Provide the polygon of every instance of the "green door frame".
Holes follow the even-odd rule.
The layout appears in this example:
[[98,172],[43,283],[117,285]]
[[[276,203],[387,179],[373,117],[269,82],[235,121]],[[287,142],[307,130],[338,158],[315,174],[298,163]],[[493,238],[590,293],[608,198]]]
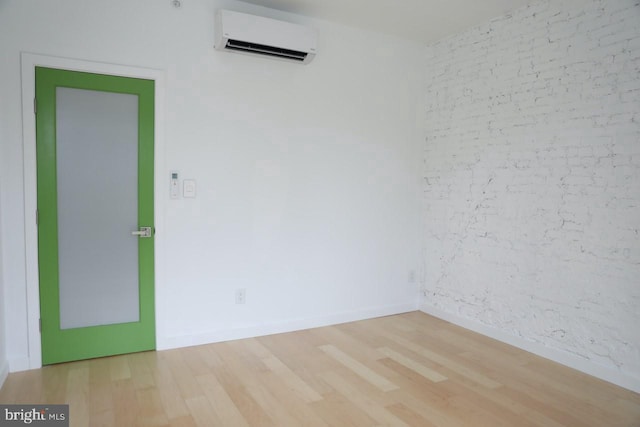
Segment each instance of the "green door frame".
[[55,97],[56,87],[63,87],[131,94],[137,95],[139,100],[138,195],[138,225],[151,227],[154,223],[154,82],[150,80],[39,67],[35,67],[37,110],[36,120],[37,202],[39,216],[38,243],[41,325],[42,363],[46,364],[155,349],[154,273],[154,238],[139,239],[140,322],[136,322],[60,330],[59,298],[57,229],[57,200],[55,131]]

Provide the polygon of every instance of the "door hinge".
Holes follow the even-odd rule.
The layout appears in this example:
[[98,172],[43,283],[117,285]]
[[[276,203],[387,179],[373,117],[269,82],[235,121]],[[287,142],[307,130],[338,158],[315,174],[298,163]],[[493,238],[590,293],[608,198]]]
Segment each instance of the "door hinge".
[[36,225],[39,225],[39,210],[36,210]]
[[33,106],[34,114],[37,114],[37,100],[34,96],[33,102]]
[[39,319],[39,332],[43,331],[42,330],[42,321],[40,317]]

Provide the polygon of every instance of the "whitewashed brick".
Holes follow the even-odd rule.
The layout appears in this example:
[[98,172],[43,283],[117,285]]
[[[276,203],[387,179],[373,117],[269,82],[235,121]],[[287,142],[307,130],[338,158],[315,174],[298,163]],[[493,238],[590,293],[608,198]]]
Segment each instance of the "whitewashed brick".
[[625,0],[544,0],[428,47],[425,86],[425,269],[426,303],[458,315],[468,316],[511,334],[582,357],[640,380],[640,337],[634,325],[640,324],[640,108],[640,2]]

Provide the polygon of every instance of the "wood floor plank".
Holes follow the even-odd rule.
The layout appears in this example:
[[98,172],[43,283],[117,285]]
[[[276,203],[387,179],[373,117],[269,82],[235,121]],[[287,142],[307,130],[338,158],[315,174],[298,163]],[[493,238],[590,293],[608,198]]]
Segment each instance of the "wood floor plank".
[[70,369],[68,372],[65,402],[69,404],[70,414],[70,426],[85,426],[90,424],[89,379],[89,367],[87,362],[83,362]]
[[266,359],[274,356],[274,354],[257,339],[252,338],[250,339],[242,340],[243,345],[256,356],[261,359]]
[[127,356],[126,355],[119,357],[108,357],[111,380],[114,381],[127,379],[131,378],[131,373],[129,365]]
[[456,417],[451,414],[446,405],[438,404],[434,404],[428,399],[423,399],[412,394],[402,394],[402,399],[398,398],[398,400],[412,412],[416,414],[421,418],[425,419],[428,423],[439,427],[465,427],[465,425]]
[[563,405],[557,406],[552,402],[546,401],[536,393],[532,394],[522,391],[518,388],[511,387],[510,384],[498,390],[496,398],[503,402],[508,399],[513,399],[529,409],[524,412],[524,417],[540,424],[541,420],[550,420],[545,424],[541,424],[542,426],[558,424],[565,426],[570,426],[583,427],[588,425],[575,416],[573,407],[569,405]]
[[420,375],[417,375],[416,372],[390,358],[382,358],[379,362],[397,374],[393,381],[398,385],[400,394],[406,394],[416,395],[429,402],[430,405],[439,406],[447,404],[448,400],[453,397],[452,393],[448,390],[439,386],[442,383],[436,383]]
[[243,353],[242,357],[233,351],[234,344],[221,346],[217,353],[219,353],[229,368],[245,386],[245,390],[258,405],[262,413],[266,414],[269,420],[278,420],[277,425],[296,425],[296,421],[289,412],[285,409],[286,402],[281,402],[262,384],[258,378],[259,371],[252,372],[252,370],[260,369],[249,361],[243,359],[249,356]]
[[240,412],[251,426],[276,426],[277,424],[254,397],[249,388],[252,384],[246,382],[247,375],[244,366],[239,366],[232,352],[224,345],[215,345],[215,351],[224,363],[215,369],[214,374]]
[[183,349],[168,350],[165,356],[168,363],[169,369],[183,399],[187,400],[192,397],[199,397],[203,395],[202,391],[191,370],[187,365],[183,357]]
[[273,356],[268,358],[263,359],[263,363],[275,374],[281,377],[282,381],[284,381],[289,388],[293,390],[306,402],[314,402],[322,399],[322,396],[307,384],[276,357]]
[[191,374],[193,376],[203,375],[208,373],[210,368],[205,359],[206,355],[201,351],[203,346],[195,346],[197,347],[179,349],[184,364],[188,367]]
[[[120,426],[130,425],[132,426],[136,425],[137,419],[139,416],[139,409],[138,402],[133,381],[130,379],[124,379],[122,380],[117,380],[112,382],[112,395],[115,425]],[[70,416],[72,423],[74,419],[72,409],[75,405],[70,401],[70,406],[71,416]]]
[[396,403],[391,405],[387,406],[387,410],[396,416],[401,419],[407,424],[411,426],[432,427],[437,427],[436,425],[430,422],[419,414],[415,412],[406,406],[402,403]]
[[260,374],[256,377],[273,398],[279,402],[283,402],[287,415],[296,420],[294,425],[303,425],[307,427],[327,427],[326,422],[313,411],[310,404],[323,400],[324,398],[310,402],[290,387],[277,375],[271,371],[267,371]]
[[[332,391],[323,381],[318,378],[317,374],[322,371],[332,368],[326,365],[327,358],[325,353],[321,351],[318,347],[326,342],[320,339],[315,335],[307,333],[307,331],[300,331],[291,333],[274,335],[257,338],[257,340],[288,367],[307,384],[321,395]],[[342,366],[339,362],[331,360],[335,366]]]
[[421,364],[387,347],[378,348],[378,352],[408,368],[433,382],[437,382],[446,381],[448,378],[440,373]]
[[378,374],[363,364],[348,355],[339,349],[332,345],[322,345],[320,349],[339,362],[367,381],[384,391],[389,391],[397,389],[399,387],[384,377]]
[[44,398],[43,403],[61,404],[65,403],[66,390],[67,384],[66,380],[68,372],[71,366],[76,365],[73,363],[67,363],[53,366],[46,366],[41,369],[42,377],[42,385],[44,393]]
[[118,426],[192,427],[196,426],[281,427],[375,426],[460,427],[640,427],[640,395],[419,312],[402,314],[314,329],[166,351],[147,352],[47,366],[39,370],[11,373],[0,390],[0,403],[68,403],[70,407],[70,426],[106,427]]
[[197,427],[197,425],[195,421],[191,415],[187,416],[185,416],[177,418],[171,420],[169,424],[169,427]]
[[115,412],[112,410],[106,410],[104,411],[90,414],[90,422],[89,427],[109,427],[117,425],[115,419]]
[[[327,427],[325,423],[308,407],[307,403],[316,402],[324,398],[307,384],[265,346],[257,340],[251,339],[233,343],[230,347],[244,355],[243,361],[251,366],[254,370],[252,377],[244,379],[251,393],[262,389],[263,394],[255,395],[254,399],[268,412],[268,408],[282,406],[279,404],[275,405],[268,402],[286,402],[285,407],[273,409],[286,411],[286,417],[290,417],[295,421],[293,425],[304,425],[310,427]],[[270,417],[282,420],[284,415],[277,414]],[[262,366],[266,367],[263,371]]]
[[89,400],[89,413],[92,425],[104,426],[105,425],[113,425],[115,418],[112,395],[110,370],[109,365],[109,359],[103,358],[98,359],[89,360],[89,385],[90,389]]
[[377,426],[376,420],[364,411],[354,405],[345,398],[342,394],[335,392],[331,392],[323,395],[324,399],[310,404],[315,413],[324,420],[327,425],[337,427]]
[[328,372],[321,375],[325,381],[333,387],[335,391],[343,395],[348,400],[361,410],[366,413],[374,419],[381,425],[399,427],[407,427],[407,424],[390,412],[382,405],[378,402],[371,395],[363,393],[355,386],[351,384],[341,376],[333,372]]
[[218,419],[213,409],[209,400],[204,396],[194,396],[186,399],[186,404],[190,411],[191,416],[198,427],[207,427],[219,425],[222,426],[222,421]]
[[389,334],[385,333],[391,340],[405,348],[414,352],[456,373],[488,388],[493,389],[500,387],[501,384],[485,375],[466,366],[451,358],[455,356],[450,355],[447,357],[429,349],[425,346],[417,344],[398,335]]
[[199,376],[197,380],[214,411],[217,417],[223,425],[242,427],[248,427],[249,425],[227,393],[214,374],[210,373],[203,376]]
[[[169,420],[175,420],[184,418],[189,415],[189,410],[174,378],[171,368],[171,362],[165,358],[167,352],[158,352],[156,367],[151,373],[153,375],[155,384],[158,389],[163,406]],[[190,422],[195,423],[192,419]]]
[[168,425],[168,419],[164,410],[159,392],[156,388],[150,387],[136,390],[136,394],[139,410],[138,416],[136,418],[136,425],[140,426],[159,427]]
[[[5,404],[14,404],[20,401],[20,397],[24,395],[22,389],[33,386],[33,382],[27,377],[26,372],[22,372],[12,373],[7,377],[0,393],[1,402]],[[66,383],[66,377],[65,379],[65,385]]]
[[375,361],[377,357],[376,347],[371,346],[367,344],[367,339],[360,334],[350,334],[348,329],[339,324],[334,326],[319,328],[311,330],[311,333],[324,339],[325,343],[338,348],[348,348],[350,352],[351,357],[361,361],[366,364],[367,361]]
[[157,367],[156,357],[154,352],[143,352],[141,353],[135,353],[127,355],[126,356],[131,376],[134,382],[134,387],[137,389],[141,389],[155,386],[155,380],[153,372]]

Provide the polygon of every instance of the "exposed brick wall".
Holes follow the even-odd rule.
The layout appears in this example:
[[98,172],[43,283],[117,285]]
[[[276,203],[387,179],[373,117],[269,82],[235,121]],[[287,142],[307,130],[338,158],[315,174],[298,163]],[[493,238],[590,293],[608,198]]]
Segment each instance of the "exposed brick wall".
[[426,72],[424,170],[425,212],[425,304],[458,316],[476,320],[507,333],[570,353],[640,380],[640,2],[635,0],[551,1],[542,2],[430,46]]

